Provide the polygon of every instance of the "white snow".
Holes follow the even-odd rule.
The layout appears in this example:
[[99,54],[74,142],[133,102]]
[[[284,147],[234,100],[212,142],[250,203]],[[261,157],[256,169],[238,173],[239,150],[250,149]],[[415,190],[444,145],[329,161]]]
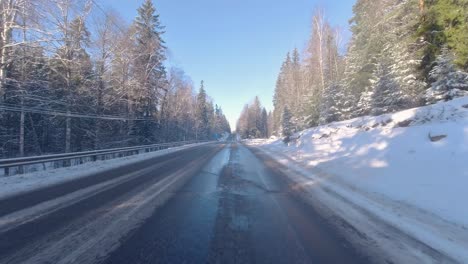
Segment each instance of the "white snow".
[[140,161],[148,159],[179,151],[188,148],[209,143],[202,143],[200,144],[193,144],[146,153],[142,154],[107,160],[91,162],[80,165],[52,170],[40,171],[7,177],[0,177],[0,199],[37,189],[43,188],[46,186],[57,184],[79,178],[85,177],[103,171],[128,165]]
[[459,260],[468,261],[468,244],[468,208],[465,204],[468,198],[468,102],[468,96],[448,102],[375,117],[364,117],[309,129],[296,134],[293,141],[287,146],[280,139],[258,140],[246,141],[249,145],[258,147],[277,160],[303,175],[307,178],[296,179],[300,184],[313,186],[319,184],[331,189],[352,203],[371,211],[405,232]]

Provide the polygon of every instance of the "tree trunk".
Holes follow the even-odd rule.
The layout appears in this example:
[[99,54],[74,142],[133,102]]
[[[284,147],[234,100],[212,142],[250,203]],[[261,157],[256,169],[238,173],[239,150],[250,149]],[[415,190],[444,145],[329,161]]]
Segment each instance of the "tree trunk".
[[66,129],[65,148],[65,152],[67,153],[71,152],[71,119],[70,114],[71,114],[69,109],[67,110],[66,125]]
[[[104,83],[101,77],[104,71],[104,67],[102,64],[101,69],[101,75],[99,78],[98,90],[97,99],[97,107],[96,112],[97,116],[98,116],[102,115],[103,93],[104,87]],[[100,133],[101,121],[98,117],[95,122],[95,138],[94,147],[96,150],[100,148]]]
[[313,20],[314,26],[314,32],[316,39],[315,43],[317,46],[315,50],[317,51],[318,61],[319,76],[320,78],[321,91],[319,92],[322,92],[325,87],[325,83],[324,54],[323,48],[324,42],[324,32],[325,24],[324,17],[321,11],[317,11],[317,12],[314,16]]
[[24,155],[25,131],[25,113],[23,107],[24,109],[24,100],[22,95],[21,98],[21,103],[20,122],[20,126],[19,145],[19,153],[20,157],[23,157]]
[[32,118],[30,113],[29,116],[29,121],[31,124],[32,131],[32,135],[34,138],[35,146],[36,150],[36,154],[38,155],[42,155],[41,145],[39,139],[37,135],[36,129],[34,125],[33,119]]
[[[6,81],[7,56],[7,48],[6,46],[8,42],[8,33],[6,25],[2,25],[5,27],[1,33],[0,40],[0,91],[0,103],[4,102],[3,101],[5,87]],[[3,22],[4,21],[4,17],[2,17]]]
[[[6,53],[5,48],[2,48],[1,52],[0,69],[0,103],[3,103],[5,86],[6,82]],[[3,43],[0,44],[1,46]]]
[[14,0],[6,0],[4,1],[0,1],[2,12],[0,20],[2,21],[2,29],[0,37],[0,103],[3,103],[5,84],[6,84],[7,70],[9,60],[8,57],[8,51],[10,42],[12,38],[12,30],[15,24],[17,14],[18,10],[14,5]]

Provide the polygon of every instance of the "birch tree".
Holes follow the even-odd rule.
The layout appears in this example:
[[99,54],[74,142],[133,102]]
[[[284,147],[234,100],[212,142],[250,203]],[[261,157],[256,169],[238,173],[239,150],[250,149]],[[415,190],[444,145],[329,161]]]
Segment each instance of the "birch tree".
[[7,70],[12,60],[11,55],[11,49],[14,44],[12,35],[13,29],[18,27],[17,22],[17,17],[20,9],[19,6],[19,1],[15,0],[0,0],[0,66],[0,103],[4,102],[3,101],[5,87],[7,80]]

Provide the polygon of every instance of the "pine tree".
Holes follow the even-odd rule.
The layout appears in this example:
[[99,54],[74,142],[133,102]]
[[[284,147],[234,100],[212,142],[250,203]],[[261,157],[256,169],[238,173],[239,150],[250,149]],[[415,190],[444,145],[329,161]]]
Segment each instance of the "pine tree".
[[223,133],[230,133],[230,127],[228,122],[221,108],[217,105],[215,105],[215,123],[213,129],[214,133],[216,134],[217,138],[220,138],[221,137]]
[[354,90],[353,90],[351,85],[350,85],[349,81],[346,77],[350,71],[349,70],[352,64],[348,62],[348,56],[344,61],[345,66],[342,78],[340,82],[338,83],[339,89],[335,99],[336,101],[336,105],[338,109],[339,113],[338,120],[346,120],[352,118],[355,114],[359,94]]
[[268,136],[268,116],[267,112],[265,108],[262,109],[261,118],[260,127],[261,137],[263,138],[267,138]]
[[292,116],[287,106],[285,106],[283,110],[281,123],[282,135],[284,138],[284,142],[287,143],[290,141],[290,137],[291,137],[293,133],[291,121]]
[[207,111],[208,126],[207,127],[207,139],[211,139],[213,136],[215,125],[215,110],[212,101],[208,100],[206,105]]
[[350,117],[360,116],[370,114],[373,89],[376,80],[374,75],[380,54],[388,40],[387,40],[389,29],[394,25],[389,21],[385,21],[390,13],[398,6],[399,2],[395,1],[381,0],[358,0],[353,8],[354,15],[351,21],[351,30],[353,34],[347,56],[347,68],[345,76],[346,83],[345,88],[348,92],[353,93],[353,98],[355,106]]
[[299,52],[297,48],[295,48],[292,53],[292,58],[290,72],[291,80],[290,85],[292,86],[285,88],[289,90],[288,94],[289,100],[287,100],[287,104],[291,107],[291,112],[294,118],[293,122],[298,129],[303,129],[307,127],[302,117],[305,111],[305,106],[307,103],[307,97],[303,95],[307,92],[306,86],[304,82],[304,76],[303,67],[301,64],[301,60]]
[[267,127],[268,127],[267,131],[268,133],[267,132],[267,137],[270,137],[274,135],[274,121],[273,112],[271,111],[268,112]]
[[204,86],[204,81],[201,81],[200,89],[198,94],[197,97],[196,119],[197,127],[197,139],[207,139],[209,135],[209,121],[210,123],[209,117],[206,92]]
[[280,72],[277,79],[273,100],[274,110],[273,114],[274,118],[274,130],[279,132],[281,125],[281,117],[284,106],[290,104],[292,98],[290,94],[291,90],[291,73],[292,63],[290,53],[288,52],[284,61],[281,67]]
[[404,101],[404,97],[399,84],[394,81],[394,76],[391,70],[389,61],[385,58],[381,58],[376,68],[375,73],[377,80],[373,88],[371,106],[371,114],[375,115],[379,115],[385,113],[393,112],[399,109],[403,108]]
[[244,105],[244,106],[236,125],[236,131],[242,139],[243,138],[249,138],[249,127],[248,123],[249,117],[249,106],[248,104]]
[[454,62],[454,57],[448,47],[443,47],[440,55],[438,55],[433,68],[429,74],[429,79],[432,83],[431,88],[427,90],[425,97],[428,104],[434,103],[440,101],[446,101],[458,97],[468,95],[468,73],[462,72],[456,69]]
[[440,0],[436,1],[425,1],[427,2],[423,18],[421,24],[418,29],[418,35],[423,37],[424,41],[431,44],[426,46],[423,64],[427,73],[430,71],[432,64],[436,59],[442,48],[446,46],[451,49],[454,54],[453,63],[463,70],[468,71],[468,0]]
[[258,138],[262,137],[262,120],[261,115],[262,107],[259,99],[256,95],[252,103],[249,107],[249,126],[250,130],[249,134],[254,138]]
[[384,36],[387,42],[384,46],[379,63],[386,59],[385,64],[388,64],[392,78],[392,82],[399,86],[403,100],[400,105],[400,109],[404,109],[421,106],[423,103],[423,94],[427,86],[424,73],[421,69],[422,59],[422,54],[426,44],[415,37],[415,30],[418,26],[424,13],[424,9],[425,3],[416,4],[415,1],[404,1],[398,5],[385,21],[387,23],[392,25]]
[[132,101],[135,101],[134,109],[136,116],[148,120],[138,121],[133,133],[140,135],[140,143],[146,143],[153,142],[156,140],[154,131],[157,129],[156,124],[153,120],[157,118],[157,112],[162,92],[166,86],[166,71],[164,66],[165,54],[165,47],[162,37],[164,27],[160,23],[159,17],[151,0],[146,0],[138,10],[138,15],[134,22],[134,37],[135,45],[133,53],[134,57],[133,66],[133,73],[137,82],[134,88]]
[[327,86],[324,92],[324,96],[322,98],[320,110],[320,118],[319,123],[322,124],[328,124],[328,123],[340,120],[341,114],[340,107],[339,109],[339,104],[341,100],[340,96],[342,95],[341,86],[337,83]]

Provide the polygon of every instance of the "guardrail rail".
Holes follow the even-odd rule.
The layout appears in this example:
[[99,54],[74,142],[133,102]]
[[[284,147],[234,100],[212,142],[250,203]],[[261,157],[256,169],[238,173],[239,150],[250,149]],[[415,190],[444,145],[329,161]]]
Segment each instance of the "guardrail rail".
[[[91,161],[104,160],[123,157],[165,149],[175,147],[192,144],[208,142],[208,141],[194,140],[196,141],[186,141],[165,143],[140,146],[108,149],[91,151],[57,154],[37,156],[16,158],[4,159],[0,159],[0,169],[3,169],[3,176],[10,176],[14,174],[22,174],[28,171],[24,168],[27,166],[42,164],[43,171],[50,167],[54,168],[67,167],[82,164]],[[38,171],[37,166],[30,171]]]

